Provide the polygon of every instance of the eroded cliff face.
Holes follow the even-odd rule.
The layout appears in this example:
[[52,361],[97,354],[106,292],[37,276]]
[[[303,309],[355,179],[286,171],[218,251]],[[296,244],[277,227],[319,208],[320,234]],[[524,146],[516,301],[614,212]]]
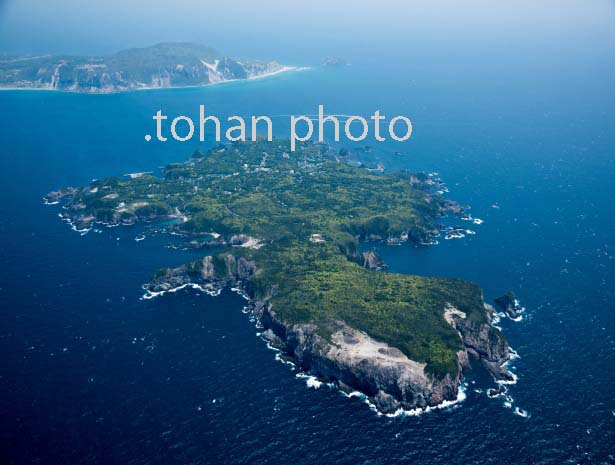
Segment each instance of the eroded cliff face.
[[248,79],[278,72],[284,67],[275,62],[249,61],[241,61],[224,56],[213,50],[199,45],[184,43],[165,43],[146,48],[125,50],[112,55],[96,57],[62,56],[39,56],[9,57],[0,59],[0,87],[25,88],[34,88],[91,93],[107,93],[149,88],[158,88],[200,86],[232,80]]
[[[510,348],[498,330],[489,323],[481,323],[469,320],[458,315],[452,316],[452,324],[458,331],[468,354],[480,360],[496,380],[500,380],[509,381],[513,380],[513,375],[503,366],[505,362],[509,360],[511,356]],[[486,311],[490,321],[493,316],[493,310],[490,306],[486,305]]]
[[[438,380],[425,373],[425,364],[411,360],[398,349],[378,341],[340,321],[330,321],[319,327],[313,324],[298,324],[290,326],[278,320],[274,312],[268,304],[258,303],[255,309],[264,327],[268,329],[264,334],[272,344],[285,352],[303,369],[329,382],[335,382],[344,390],[357,390],[368,396],[379,411],[385,413],[392,413],[401,409],[408,410],[437,405],[446,400],[454,400],[457,396],[461,373],[454,377],[448,376]],[[322,334],[330,335],[327,339]]]
[[238,258],[229,253],[225,258],[223,271],[217,270],[212,256],[206,256],[201,260],[182,265],[176,268],[160,270],[146,287],[147,291],[153,294],[169,291],[187,285],[195,285],[216,293],[224,288],[240,285],[245,286],[248,278],[256,272],[256,264],[242,257]]
[[[241,287],[252,297],[249,309],[264,329],[263,336],[305,371],[329,382],[335,382],[340,388],[348,391],[357,390],[365,394],[381,413],[385,413],[437,406],[444,401],[452,401],[457,398],[464,370],[469,369],[468,355],[480,359],[496,379],[512,379],[512,375],[502,366],[510,357],[509,348],[497,329],[486,323],[480,323],[468,320],[463,312],[449,306],[443,309],[443,316],[458,332],[465,349],[457,353],[458,369],[456,374],[437,378],[426,372],[425,364],[410,359],[398,349],[376,340],[339,320],[333,320],[317,323],[291,324],[280,319],[272,307],[268,295],[257,299],[250,295],[249,280],[258,270],[254,262],[227,254],[223,264],[214,265],[213,257],[206,257],[201,261],[160,272],[147,287],[150,292],[155,293],[187,285],[196,285],[214,293],[225,287]],[[491,310],[485,309],[490,316]]]

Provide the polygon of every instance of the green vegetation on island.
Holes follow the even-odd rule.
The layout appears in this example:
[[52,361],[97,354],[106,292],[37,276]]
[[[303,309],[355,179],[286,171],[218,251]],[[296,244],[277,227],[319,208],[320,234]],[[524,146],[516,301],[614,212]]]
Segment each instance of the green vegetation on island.
[[[276,292],[269,300],[278,317],[288,323],[314,323],[325,332],[327,320],[341,320],[351,327],[363,331],[374,339],[399,349],[410,359],[427,364],[426,370],[441,377],[447,374],[456,375],[458,367],[457,352],[465,348],[456,330],[445,320],[444,310],[449,304],[465,313],[472,320],[486,322],[481,290],[477,285],[462,280],[420,277],[365,269],[359,264],[340,253],[337,247],[324,243],[290,241],[272,246],[270,251],[261,249],[251,254],[256,263],[263,263],[263,271],[252,279],[256,298],[266,296],[275,285]],[[326,332],[319,335],[329,337]]]
[[162,43],[150,47],[129,49],[103,56],[40,55],[34,56],[0,55],[0,87],[57,90],[92,93],[125,91],[139,89],[196,86],[201,86],[223,81],[249,78],[262,76],[287,69],[275,62],[270,61],[238,60],[223,55],[209,47],[188,43]]
[[[398,348],[413,360],[426,363],[429,371],[440,376],[457,371],[457,352],[464,348],[457,332],[444,318],[444,306],[451,305],[477,321],[487,321],[481,291],[476,285],[462,280],[426,278],[370,270],[360,265],[359,240],[379,240],[398,242],[405,240],[428,241],[438,230],[438,218],[456,206],[452,203],[432,193],[432,179],[422,174],[396,173],[384,174],[353,166],[327,152],[327,146],[306,144],[291,155],[287,141],[275,140],[271,143],[261,142],[219,146],[206,153],[197,151],[188,162],[167,165],[161,178],[150,174],[137,174],[124,179],[112,178],[95,181],[85,188],[49,194],[51,199],[70,193],[71,199],[67,206],[71,222],[82,230],[97,222],[116,224],[172,217],[178,218],[177,231],[196,236],[207,234],[221,235],[235,256],[242,256],[256,263],[259,271],[248,280],[257,299],[270,294],[275,287],[271,302],[278,316],[288,322],[302,323],[338,319],[376,339]],[[226,273],[223,252],[219,258],[217,273]]]
[[[439,219],[448,214],[463,215],[463,207],[438,195],[439,179],[420,173],[386,173],[347,163],[348,153],[334,153],[327,145],[302,143],[293,154],[286,139],[220,145],[206,152],[196,151],[187,162],[167,165],[159,177],[146,172],[95,181],[85,187],[49,193],[47,202],[65,201],[65,218],[78,230],[85,230],[97,223],[115,225],[174,218],[171,230],[188,235],[194,248],[220,246],[223,251],[174,269],[158,270],[149,286],[153,294],[186,284],[206,285],[212,291],[232,284],[243,288],[262,311],[264,307],[282,328],[280,336],[297,341],[286,345],[305,366],[339,379],[374,395],[383,411],[404,407],[433,405],[456,396],[461,368],[467,364],[466,352],[480,358],[496,377],[510,376],[500,365],[508,358],[508,347],[498,330],[489,325],[490,317],[478,285],[459,279],[429,278],[379,271],[383,263],[373,252],[360,252],[360,241],[383,241],[394,245],[408,240],[423,243],[432,241],[440,230]],[[410,358],[391,372],[390,349],[367,356],[373,366],[365,374],[362,352],[339,345],[339,333],[358,348],[360,339],[347,332],[356,330]],[[425,375],[416,374],[415,362],[423,365]],[[369,344],[360,350],[371,350]]]

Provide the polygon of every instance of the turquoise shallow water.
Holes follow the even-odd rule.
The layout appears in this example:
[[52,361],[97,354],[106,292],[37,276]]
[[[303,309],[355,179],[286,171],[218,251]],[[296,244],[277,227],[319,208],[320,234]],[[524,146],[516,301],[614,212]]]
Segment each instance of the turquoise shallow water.
[[[530,54],[523,69],[494,56],[489,67],[453,59],[441,62],[417,53],[410,65],[372,63],[366,59],[344,68],[319,68],[246,83],[232,83],[206,88],[156,91],[97,96],[43,92],[1,92],[0,225],[0,354],[0,462],[9,463],[337,463],[614,463],[615,400],[614,237],[615,99],[609,78],[614,70],[609,54],[593,50],[574,61],[545,62]],[[468,278],[482,284],[487,300],[514,288],[527,310],[522,323],[503,322],[504,331],[521,358],[514,363],[520,382],[510,388],[514,406],[529,411],[529,419],[517,416],[499,400],[474,391],[493,384],[479,369],[469,374],[466,400],[457,407],[416,417],[390,419],[378,417],[358,399],[347,399],[329,388],[312,389],[287,366],[275,361],[242,311],[242,299],[230,293],[214,298],[187,291],[150,301],[140,300],[141,286],[158,267],[180,264],[195,255],[164,248],[173,238],[156,235],[135,243],[139,229],[122,227],[80,237],[57,218],[59,208],[42,204],[43,194],[60,186],[82,184],[93,178],[154,169],[169,162],[184,160],[200,143],[145,143],[143,135],[152,131],[151,115],[157,110],[196,115],[201,102],[214,115],[272,114],[277,136],[286,134],[285,115],[314,113],[321,102],[332,113],[370,114],[378,108],[388,115],[408,114],[415,124],[412,139],[406,144],[383,143],[365,157],[370,162],[382,161],[387,168],[437,171],[447,181],[450,197],[472,206],[472,214],[486,222],[470,226],[478,234],[428,247],[367,245],[376,247],[394,272]]]

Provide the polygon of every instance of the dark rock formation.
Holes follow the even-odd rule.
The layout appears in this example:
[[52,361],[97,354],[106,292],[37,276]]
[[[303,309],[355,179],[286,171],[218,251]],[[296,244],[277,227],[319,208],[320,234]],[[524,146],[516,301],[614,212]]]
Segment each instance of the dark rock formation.
[[517,318],[521,309],[517,302],[515,295],[511,290],[505,294],[495,299],[494,303],[501,309],[511,318]]
[[496,380],[513,380],[513,376],[503,365],[511,356],[509,347],[506,341],[500,333],[488,323],[480,323],[455,316],[453,319],[453,325],[458,330],[467,351],[471,355],[479,359]]
[[499,388],[490,388],[487,392],[488,396],[492,398],[497,397],[501,395],[504,395],[507,391],[506,387],[502,386],[497,387]]

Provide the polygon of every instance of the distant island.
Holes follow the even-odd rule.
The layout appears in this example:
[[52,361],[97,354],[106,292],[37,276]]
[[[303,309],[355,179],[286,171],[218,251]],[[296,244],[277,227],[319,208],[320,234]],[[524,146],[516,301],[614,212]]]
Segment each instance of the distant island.
[[440,217],[465,215],[463,206],[442,197],[440,180],[422,173],[386,173],[347,163],[348,152],[336,152],[324,144],[302,144],[291,154],[289,140],[268,142],[261,141],[217,146],[207,152],[196,151],[187,162],[167,165],[160,177],[143,173],[98,180],[85,187],[64,189],[47,194],[46,203],[63,203],[62,218],[82,233],[98,224],[112,225],[167,222],[166,229],[185,236],[185,248],[207,251],[202,258],[175,268],[159,269],[146,286],[147,299],[186,287],[196,287],[215,296],[225,287],[243,293],[249,301],[248,309],[262,327],[262,336],[286,358],[302,368],[348,392],[361,392],[378,411],[389,414],[441,405],[458,398],[463,371],[469,368],[468,354],[480,360],[497,380],[510,381],[514,377],[504,366],[513,353],[499,330],[491,324],[495,310],[483,301],[482,290],[474,283],[457,279],[419,277],[382,271],[383,261],[374,251],[361,249],[360,242],[370,241],[430,243],[441,232]]
[[222,55],[213,49],[199,45],[187,43],[162,43],[150,47],[128,49],[111,55],[94,57],[78,56],[20,56],[0,55],[0,88],[17,89],[41,89],[90,93],[110,93],[143,89],[203,86],[227,81],[252,79],[271,75],[294,69],[271,61],[238,60]]
[[338,66],[348,66],[349,63],[343,58],[339,57],[326,57],[323,62],[323,66],[337,67]]

